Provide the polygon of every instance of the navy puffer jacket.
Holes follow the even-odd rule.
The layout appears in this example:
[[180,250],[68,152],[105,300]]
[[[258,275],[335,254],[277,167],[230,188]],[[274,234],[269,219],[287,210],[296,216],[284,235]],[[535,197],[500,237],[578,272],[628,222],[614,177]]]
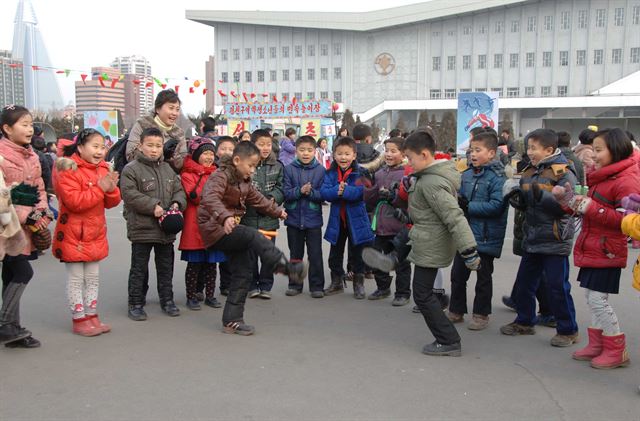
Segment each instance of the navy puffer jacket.
[[[311,163],[304,165],[296,158],[292,163],[284,167],[284,191],[285,201],[284,205],[288,215],[284,225],[302,229],[308,229],[319,228],[323,226],[322,209],[322,198],[321,191],[326,170],[318,163],[315,157]],[[310,195],[301,195],[300,188],[308,182],[311,183],[312,189]]]

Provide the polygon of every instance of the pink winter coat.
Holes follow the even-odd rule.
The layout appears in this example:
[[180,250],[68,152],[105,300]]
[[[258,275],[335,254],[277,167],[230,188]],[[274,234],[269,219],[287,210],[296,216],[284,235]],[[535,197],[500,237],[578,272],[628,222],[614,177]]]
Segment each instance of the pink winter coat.
[[23,183],[37,187],[39,194],[39,201],[35,207],[18,205],[14,205],[16,211],[27,240],[26,245],[21,254],[26,255],[30,255],[35,249],[31,240],[31,230],[24,225],[28,216],[34,209],[39,210],[43,210],[48,209],[47,197],[41,173],[41,168],[38,156],[32,149],[30,145],[24,147],[16,144],[3,137],[0,140],[0,153],[4,158],[0,164],[7,186],[17,183],[18,184]]

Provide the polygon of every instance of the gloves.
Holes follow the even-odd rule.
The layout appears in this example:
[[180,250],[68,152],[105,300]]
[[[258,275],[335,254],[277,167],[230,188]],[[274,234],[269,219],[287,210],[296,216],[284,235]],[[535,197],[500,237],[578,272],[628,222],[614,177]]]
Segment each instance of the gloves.
[[640,212],[640,194],[633,193],[628,196],[624,197],[621,201],[621,205],[625,210],[625,216],[632,213],[636,213]]
[[407,193],[415,181],[415,177],[411,176],[404,176],[401,182],[406,192],[407,190]]
[[458,202],[459,206],[462,210],[464,213],[466,217],[468,213],[469,200],[463,195],[459,194],[458,197]]
[[512,191],[507,194],[504,198],[505,202],[508,202],[514,209],[521,210],[525,210],[526,208],[524,198],[520,189],[515,187]]
[[27,185],[22,183],[17,186],[11,189],[11,200],[14,205],[31,206],[35,206],[39,201],[38,190],[36,186]]
[[584,215],[587,211],[592,202],[592,201],[589,197],[583,196],[576,196],[576,200],[573,204],[572,208],[577,214]]
[[392,202],[395,197],[395,195],[393,191],[383,188],[382,187],[379,191],[379,200],[388,201],[388,202]]
[[481,260],[479,255],[476,249],[472,248],[464,251],[460,253],[461,256],[464,261],[465,265],[469,270],[476,271],[480,269],[481,264]]
[[411,219],[406,211],[406,210],[399,208],[395,208],[394,211],[394,217],[400,221],[405,224],[412,224],[412,223]]
[[575,201],[575,195],[570,183],[566,183],[562,186],[557,185],[552,188],[552,194],[558,203],[562,206],[566,208],[572,208],[571,204],[572,205]]

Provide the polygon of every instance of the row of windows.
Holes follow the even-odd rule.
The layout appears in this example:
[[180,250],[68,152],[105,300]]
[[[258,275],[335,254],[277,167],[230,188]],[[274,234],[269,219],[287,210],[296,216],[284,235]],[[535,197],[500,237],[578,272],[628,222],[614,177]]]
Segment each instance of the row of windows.
[[[333,70],[333,80],[340,80],[342,76],[341,67],[335,67]],[[320,80],[328,80],[329,68],[320,68]],[[303,69],[294,69],[294,81],[302,81]],[[315,80],[316,76],[315,69],[307,69],[307,76],[306,80]],[[289,69],[283,69],[281,81],[290,81],[290,74]],[[245,74],[244,82],[253,82],[253,71],[246,71]],[[277,81],[277,71],[272,69],[269,73],[269,81],[273,82]],[[265,82],[265,71],[257,71],[257,82]],[[233,82],[236,83],[240,82],[241,72],[233,72]],[[222,72],[221,77],[222,83],[228,83],[228,72]]]
[[[430,89],[430,99],[453,99],[457,98],[457,93],[456,89],[445,89],[444,92],[439,89]],[[506,97],[511,98],[520,97],[520,88],[516,87],[507,88]],[[540,89],[540,97],[550,97],[552,94],[552,86],[542,86]],[[566,97],[568,92],[568,87],[565,85],[557,86],[556,93],[558,97]],[[524,96],[527,97],[534,97],[536,94],[536,87],[525,87]],[[491,91],[496,92],[501,98],[503,95],[503,88],[492,88]],[[485,92],[487,88],[476,88],[475,92]],[[460,89],[459,92],[471,92],[471,89]]]
[[[596,9],[593,15],[593,23],[596,28],[605,28],[607,21],[607,9]],[[561,30],[571,30],[571,12],[567,11],[561,11],[558,28]],[[577,13],[577,29],[586,29],[589,21],[589,10],[579,10]],[[615,8],[613,15],[613,24],[620,27],[625,25],[625,8]],[[526,32],[537,32],[538,20],[538,16],[529,16],[526,21]],[[544,31],[554,31],[554,16],[544,16],[542,24]],[[631,18],[633,25],[640,25],[640,6],[633,6],[631,10]],[[494,33],[501,33],[505,31],[505,21],[495,21],[493,29]],[[512,20],[510,23],[510,33],[516,33],[520,32],[520,20]],[[488,33],[488,25],[480,25],[478,28],[478,34],[484,34]],[[472,26],[466,26],[462,28],[463,35],[471,35],[473,31]],[[455,36],[457,31],[451,30],[447,32],[448,36]],[[440,32],[436,31],[431,34],[436,37],[440,35]]]
[[[329,56],[329,44],[321,44],[319,50],[320,56]],[[293,49],[294,57],[302,57],[303,49],[303,45],[295,45]],[[281,58],[289,58],[290,54],[290,46],[283,46],[281,49]],[[336,42],[333,46],[333,55],[340,56],[342,51],[342,45]],[[312,57],[316,55],[316,45],[307,45],[307,56]],[[258,47],[256,50],[257,54],[256,59],[265,59],[265,47]],[[244,48],[244,59],[251,60],[253,55],[253,48]],[[277,53],[277,47],[269,47],[269,57],[273,59],[278,58]],[[228,61],[228,49],[221,49],[221,61]],[[240,60],[240,49],[232,49],[233,60]]]
[[[586,50],[575,50],[575,66],[586,66],[587,54]],[[623,54],[622,49],[611,49],[611,64],[622,64],[623,60]],[[593,52],[593,65],[601,65],[604,63],[604,49],[595,49]],[[630,48],[629,63],[640,63],[640,47]],[[569,51],[559,51],[558,63],[560,67],[569,66]],[[553,52],[547,51],[542,53],[542,67],[551,67],[553,60]],[[517,53],[512,53],[508,55],[510,69],[520,67],[520,55]],[[528,52],[525,56],[525,67],[536,67],[536,52]],[[504,59],[502,53],[493,55],[493,68],[502,68]],[[477,69],[486,69],[487,65],[487,55],[483,54],[477,56]],[[456,70],[457,60],[457,56],[447,56],[447,70]],[[462,69],[467,70],[471,68],[471,55],[462,55]],[[432,58],[432,71],[441,71],[441,57],[436,56]]]
[[[287,93],[283,93],[280,98],[285,101],[294,97],[298,100],[303,100],[302,92],[295,92],[292,97]],[[342,102],[342,95],[341,91],[333,91],[333,102]],[[317,99],[315,91],[308,91],[305,99],[311,100],[312,99]],[[329,100],[329,91],[321,91],[319,99],[324,100]],[[269,98],[277,97],[277,93],[273,92],[269,94]],[[224,97],[222,102],[226,102],[229,98]]]

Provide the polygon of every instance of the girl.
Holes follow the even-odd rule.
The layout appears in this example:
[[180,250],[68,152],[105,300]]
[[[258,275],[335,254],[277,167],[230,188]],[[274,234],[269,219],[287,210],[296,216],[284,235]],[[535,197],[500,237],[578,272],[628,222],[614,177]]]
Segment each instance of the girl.
[[328,147],[326,138],[320,138],[318,141],[318,146],[316,149],[316,159],[325,169],[329,169],[331,165],[332,159],[332,154]]
[[629,360],[625,343],[625,336],[620,330],[617,317],[608,301],[608,293],[618,294],[621,269],[627,265],[627,238],[621,231],[621,223],[624,215],[615,208],[620,207],[621,200],[632,193],[640,191],[638,164],[633,156],[633,146],[624,132],[619,129],[605,129],[596,133],[593,143],[595,170],[587,175],[587,183],[590,188],[587,196],[573,196],[571,189],[555,186],[553,192],[561,204],[583,218],[581,231],[574,248],[574,264],[580,268],[578,279],[581,287],[585,288],[585,294],[592,318],[591,325],[588,329],[589,342],[586,347],[573,353],[573,358],[577,360],[590,361],[593,368],[613,368],[629,365]]
[[121,199],[118,183],[118,172],[112,172],[109,166],[104,160],[106,153],[105,138],[94,129],[84,129],[79,133],[74,144],[64,147],[64,156],[56,162],[55,190],[59,200],[60,212],[54,236],[53,251],[54,256],[64,263],[68,274],[67,295],[73,321],[73,333],[83,336],[93,336],[109,332],[111,328],[100,321],[97,312],[97,307],[99,280],[99,261],[108,256],[108,247],[105,210],[117,206]]
[[219,252],[206,250],[202,241],[197,222],[197,211],[202,195],[202,190],[208,178],[217,169],[214,164],[215,156],[215,146],[210,139],[196,137],[189,142],[189,150],[191,155],[186,157],[181,175],[181,181],[187,197],[187,205],[184,215],[184,227],[179,246],[181,252],[181,259],[188,262],[186,268],[185,277],[187,301],[187,307],[193,310],[200,310],[199,296],[204,288],[205,290],[204,304],[214,308],[220,308],[221,305],[214,296],[216,271],[216,263],[225,261],[224,254]]
[[240,132],[237,139],[238,139],[238,142],[243,141],[251,141],[251,132],[245,130]]
[[50,234],[47,227],[52,220],[52,215],[48,208],[47,198],[38,157],[29,145],[33,134],[33,118],[25,107],[10,105],[3,108],[0,114],[0,126],[3,136],[0,140],[0,155],[4,158],[0,163],[0,167],[7,185],[18,184],[11,191],[12,200],[26,239],[25,247],[19,253],[6,255],[2,263],[2,306],[0,310],[0,344],[7,344],[12,347],[32,348],[40,346],[40,342],[31,336],[31,332],[21,327],[19,307],[21,297],[28,283],[33,276],[33,269],[28,261],[37,259],[38,253],[36,246],[40,241],[39,249],[46,249],[50,240]]

